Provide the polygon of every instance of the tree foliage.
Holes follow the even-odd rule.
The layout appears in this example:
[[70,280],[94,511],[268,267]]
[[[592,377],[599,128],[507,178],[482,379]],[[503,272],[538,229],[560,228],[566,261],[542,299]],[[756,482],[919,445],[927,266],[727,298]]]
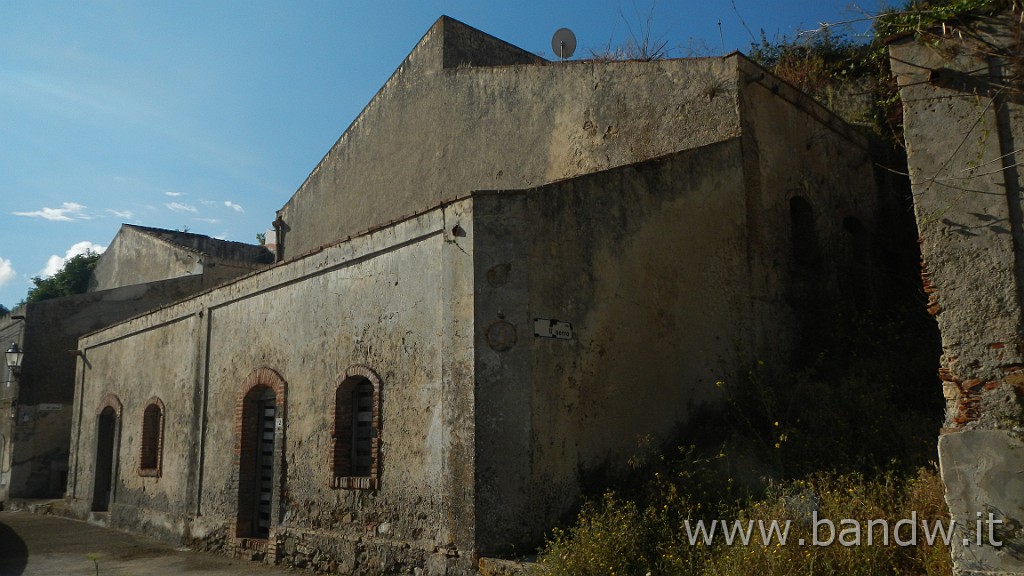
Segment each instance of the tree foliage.
[[83,254],[77,255],[67,260],[62,268],[51,277],[32,277],[34,287],[30,289],[24,302],[29,303],[65,296],[84,293],[87,291],[91,274],[101,254],[90,250]]

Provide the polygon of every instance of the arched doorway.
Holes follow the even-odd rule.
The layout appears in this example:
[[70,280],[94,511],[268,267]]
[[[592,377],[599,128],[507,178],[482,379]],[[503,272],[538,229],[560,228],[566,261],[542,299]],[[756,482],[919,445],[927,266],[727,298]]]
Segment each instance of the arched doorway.
[[4,434],[0,433],[0,487],[6,486],[7,482],[7,473],[8,469],[5,458],[7,453],[6,446],[6,439]]
[[239,488],[237,536],[259,539],[269,538],[273,509],[275,466],[277,403],[275,390],[267,386],[259,385],[249,390],[243,399],[239,462]]
[[105,512],[109,510],[116,467],[116,451],[118,414],[112,406],[106,406],[97,417],[97,433],[94,488],[92,503],[92,511],[99,512]]

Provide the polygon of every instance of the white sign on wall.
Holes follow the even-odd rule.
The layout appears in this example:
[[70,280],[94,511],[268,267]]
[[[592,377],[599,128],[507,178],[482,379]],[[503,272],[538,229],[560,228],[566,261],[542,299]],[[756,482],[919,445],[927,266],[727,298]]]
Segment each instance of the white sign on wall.
[[547,318],[534,318],[534,328],[535,336],[546,338],[569,340],[573,339],[573,327],[571,323]]

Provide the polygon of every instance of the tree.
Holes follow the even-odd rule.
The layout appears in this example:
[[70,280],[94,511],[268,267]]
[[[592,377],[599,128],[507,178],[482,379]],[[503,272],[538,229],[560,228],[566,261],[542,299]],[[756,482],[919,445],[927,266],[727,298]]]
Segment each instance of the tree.
[[61,269],[51,277],[45,278],[36,276],[31,279],[35,287],[30,289],[24,302],[29,303],[70,295],[85,293],[88,288],[91,274],[100,256],[99,253],[90,250],[82,254],[77,255],[67,260]]
[[10,310],[5,306],[1,304],[0,305],[0,318],[10,315]]

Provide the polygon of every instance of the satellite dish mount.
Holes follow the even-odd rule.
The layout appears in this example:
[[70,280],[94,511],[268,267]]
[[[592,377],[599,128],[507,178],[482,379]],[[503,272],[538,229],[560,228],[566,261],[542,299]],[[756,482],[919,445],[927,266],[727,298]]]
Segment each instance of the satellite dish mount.
[[568,28],[560,28],[553,35],[551,43],[554,53],[563,61],[572,56],[576,48],[576,38],[573,32]]

